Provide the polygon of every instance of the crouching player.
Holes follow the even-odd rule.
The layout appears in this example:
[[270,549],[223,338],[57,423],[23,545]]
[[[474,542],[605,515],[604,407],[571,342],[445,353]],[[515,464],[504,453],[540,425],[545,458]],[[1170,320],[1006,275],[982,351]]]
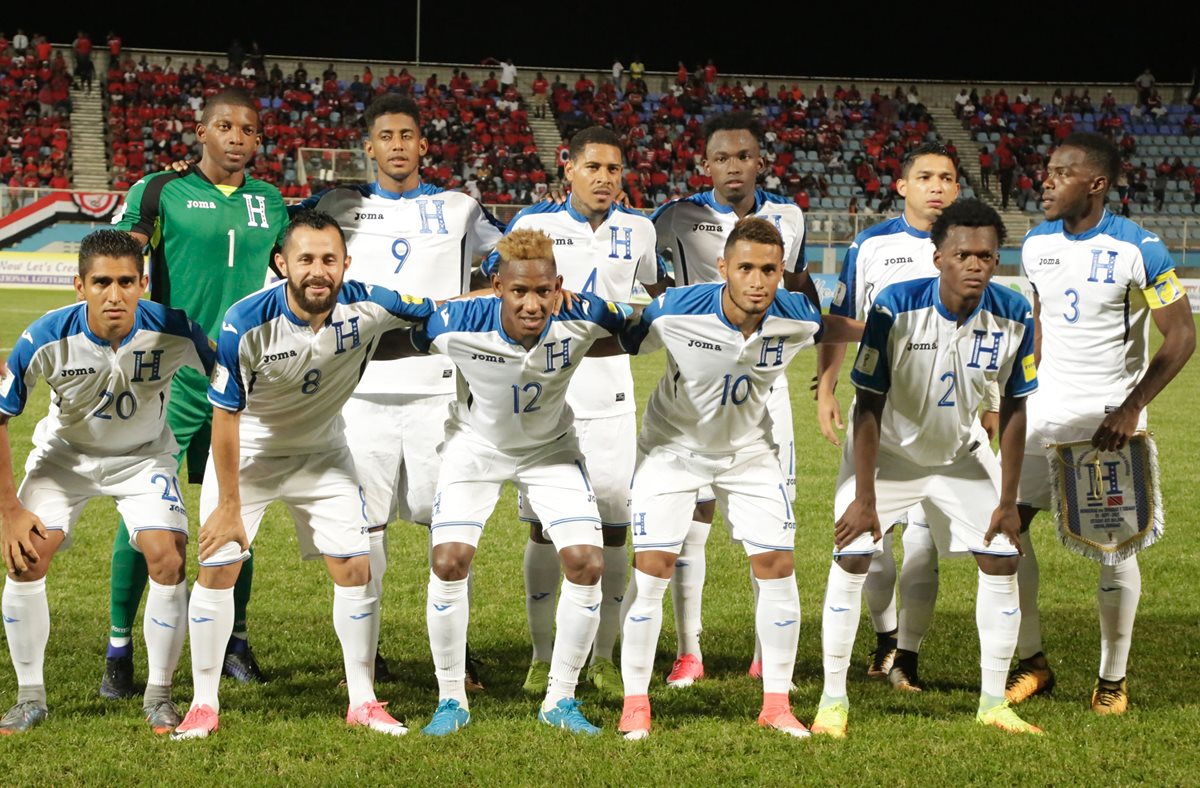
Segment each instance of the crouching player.
[[[18,679],[18,701],[0,721],[0,735],[26,731],[48,717],[42,664],[51,626],[44,579],[55,552],[69,543],[70,532],[90,498],[111,495],[129,528],[131,546],[145,556],[151,582],[143,622],[150,677],[143,697],[146,719],[157,734],[169,733],[181,720],[170,698],[172,678],[183,644],[187,598],[184,566],[189,524],[176,475],[176,442],[165,418],[173,376],[184,367],[208,375],[215,358],[204,332],[181,311],[140,299],[148,285],[140,244],[122,231],[100,230],[86,237],[81,244],[75,287],[82,302],[50,312],[27,328],[15,345],[0,383],[0,515],[7,580],[3,591],[3,616],[9,649]],[[7,422],[22,412],[37,379],[45,379],[55,394],[49,414],[37,424],[23,482],[16,491]]]
[[633,354],[666,348],[669,366],[648,403],[639,442],[640,457],[632,485],[632,525],[636,594],[622,625],[622,672],[626,702],[619,728],[628,740],[647,737],[651,721],[648,688],[662,622],[663,598],[688,531],[697,492],[710,484],[724,513],[736,526],[760,589],[755,623],[762,650],[763,705],[758,723],[801,738],[809,733],[791,713],[788,696],[798,640],[800,609],[793,562],[795,520],[773,441],[766,404],[793,357],[815,341],[854,342],[861,333],[862,324],[844,317],[822,317],[805,295],[778,289],[784,272],[784,241],[772,222],[758,218],[739,220],[727,239],[718,266],[724,281],[671,289],[650,304],[620,336],[621,347]]
[[374,695],[373,668],[379,629],[376,600],[369,584],[369,540],[364,498],[345,439],[341,408],[354,390],[382,332],[413,325],[433,313],[434,302],[402,296],[387,288],[342,280],[350,261],[341,227],[326,213],[304,210],[293,217],[275,261],[285,280],[236,302],[225,315],[217,346],[217,365],[208,393],[214,407],[212,448],[201,493],[200,568],[188,608],[194,690],[193,705],[172,738],[203,738],[218,729],[218,688],[225,649],[234,621],[233,586],[269,503],[279,499],[289,507],[302,543],[320,553],[334,582],[333,621],[343,652],[349,701],[346,723],[393,735],[406,734],[408,728],[388,715]]
[[[1016,573],[1020,547],[1016,494],[1025,442],[1025,397],[1036,388],[1032,315],[1029,303],[1016,292],[991,283],[1005,229],[996,211],[976,200],[960,200],[944,210],[933,225],[934,261],[940,275],[887,286],[873,302],[851,378],[857,389],[851,451],[852,469],[844,459],[835,498],[835,545],[823,609],[824,690],[812,732],[844,739],[847,729],[846,677],[859,617],[863,585],[872,556],[882,548],[880,522],[892,524],[897,516],[918,503],[942,513],[930,525],[949,520],[948,552],[973,554],[979,568],[976,615],[981,651],[982,691],[976,720],[1012,733],[1041,733],[1012,712],[1004,698],[1005,679],[1015,646],[1020,619]],[[1000,386],[1000,462],[973,428],[986,387],[994,382]],[[933,536],[946,543],[945,532]]]

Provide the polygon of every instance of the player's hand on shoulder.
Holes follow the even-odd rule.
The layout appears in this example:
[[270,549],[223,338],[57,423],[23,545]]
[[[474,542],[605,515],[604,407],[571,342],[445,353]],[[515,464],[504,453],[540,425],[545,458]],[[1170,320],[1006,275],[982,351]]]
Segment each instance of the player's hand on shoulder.
[[818,423],[823,436],[835,446],[841,446],[839,432],[844,432],[845,428],[840,409],[840,405],[834,392],[825,390],[823,387],[817,386],[816,398]]
[[1019,555],[1023,555],[1020,537],[1020,530],[1021,522],[1017,507],[1015,503],[1006,504],[1002,502],[993,512],[990,524],[984,538],[984,546],[988,547],[997,535],[1002,535],[1008,538],[1017,550]]
[[40,561],[40,556],[33,543],[32,537],[35,533],[44,540],[48,536],[47,529],[37,515],[18,504],[0,511],[0,537],[5,565],[9,574],[18,577]]
[[856,539],[863,534],[870,533],[874,542],[878,542],[883,537],[874,501],[861,498],[856,498],[849,506],[835,525],[835,546],[840,550],[846,548]]
[[250,546],[238,505],[219,504],[199,530],[199,560],[207,560],[229,542],[236,542],[244,552]]
[[1117,451],[1126,445],[1137,429],[1139,411],[1122,405],[1106,416],[1092,437],[1092,445],[1103,451]]
[[168,164],[163,170],[179,173],[185,173],[193,166],[194,162],[189,158],[185,158],[183,159],[174,161]]
[[561,298],[557,314],[565,314],[583,304],[585,300],[581,295],[573,291],[565,289],[561,289]]
[[546,195],[543,199],[544,202],[548,201],[560,206],[567,201],[570,192],[560,186],[556,186],[549,189]]

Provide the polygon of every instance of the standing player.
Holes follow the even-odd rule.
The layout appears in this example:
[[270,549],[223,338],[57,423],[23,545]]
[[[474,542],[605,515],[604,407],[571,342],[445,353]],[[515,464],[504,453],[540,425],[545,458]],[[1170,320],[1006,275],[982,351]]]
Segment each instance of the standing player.
[[[622,657],[625,699],[620,729],[629,740],[647,737],[650,727],[649,685],[662,619],[663,596],[690,526],[689,514],[701,487],[711,486],[723,508],[736,523],[760,591],[754,620],[763,651],[762,673],[764,696],[759,723],[801,738],[809,733],[791,713],[788,697],[799,632],[800,604],[794,573],[793,548],[796,525],[783,474],[770,441],[767,407],[772,388],[796,353],[822,337],[822,315],[807,297],[778,289],[784,272],[784,241],[772,222],[748,217],[735,224],[717,265],[724,282],[672,289],[646,307],[638,322],[621,335],[621,345],[632,354],[666,348],[668,368],[648,403],[639,442],[640,458],[632,486],[636,598],[624,618]],[[830,315],[826,340],[851,341],[861,335],[861,324]]]
[[[671,255],[677,285],[721,281],[717,263],[735,223],[748,215],[770,220],[783,235],[785,268],[782,282],[789,291],[804,292],[816,306],[820,300],[807,272],[804,252],[805,232],[803,213],[793,200],[755,188],[764,165],[760,146],[761,128],[748,112],[713,116],[705,125],[705,171],[713,180],[714,188],[665,205],[653,214],[659,251]],[[667,683],[681,688],[704,676],[699,637],[702,629],[701,606],[706,567],[705,548],[716,504],[706,489],[698,501],[693,522],[680,552],[672,591],[676,622],[678,658]],[[772,422],[772,440],[778,452],[789,500],[794,501],[795,485],[794,444],[790,398],[785,377],[781,376],[772,391],[768,409]],[[760,676],[758,643],[750,670],[751,676]]]
[[[881,550],[881,522],[890,528],[896,517],[919,503],[944,515],[932,525],[949,522],[949,552],[972,553],[979,567],[976,618],[980,638],[982,683],[977,721],[1009,732],[1041,733],[1014,714],[1003,695],[1005,676],[1016,642],[1019,614],[1017,582],[1019,526],[1015,499],[1025,438],[1024,397],[1036,388],[1032,314],[1023,296],[990,282],[998,261],[1005,228],[997,212],[977,200],[964,200],[947,207],[931,228],[939,276],[894,284],[877,295],[869,316],[851,376],[857,390],[853,432],[847,439],[854,468],[840,470],[835,500],[835,546],[823,608],[824,689],[812,732],[845,738],[848,710],[846,679],[861,606],[862,589],[872,555]],[[980,401],[992,382],[1002,387],[1000,436],[1002,466],[975,428]]]
[[503,481],[513,481],[557,547],[564,573],[547,691],[538,715],[539,721],[580,734],[597,734],[600,729],[586,721],[574,696],[579,672],[585,663],[598,627],[603,563],[601,525],[596,498],[573,426],[574,416],[566,400],[568,384],[593,342],[620,329],[626,310],[589,294],[580,294],[581,302],[558,313],[563,281],[556,273],[553,240],[538,230],[514,230],[497,244],[499,263],[492,278],[495,297],[448,302],[412,336],[412,349],[449,355],[459,369],[458,397],[448,420],[432,520],[433,549],[426,618],[439,689],[439,704],[424,733],[437,736],[452,734],[471,719],[464,687],[464,650],[469,614],[466,580],[485,522],[495,506]]
[[[1007,695],[1013,704],[1054,687],[1054,677],[1042,649],[1037,597],[1039,574],[1027,528],[1038,510],[1050,508],[1048,460],[1042,450],[1044,444],[1089,439],[1103,451],[1122,447],[1136,430],[1146,428],[1146,407],[1183,367],[1195,347],[1195,328],[1188,299],[1176,275],[1174,263],[1161,240],[1134,223],[1105,211],[1105,196],[1119,173],[1120,155],[1109,139],[1093,133],[1074,133],[1051,156],[1042,196],[1046,221],[1029,231],[1022,248],[1023,270],[1034,287],[1041,390],[1031,399],[1027,449],[1019,496],[1025,557],[1020,566],[1022,622],[1017,655],[1021,660],[1008,677]],[[1141,585],[1138,561],[1135,556],[1099,570],[1098,593],[1101,645],[1100,672],[1090,700],[1094,712],[1119,715],[1128,708],[1126,668]],[[1149,357],[1149,317],[1164,337],[1159,349]]]
[[286,280],[237,302],[224,316],[217,346],[218,365],[209,390],[214,409],[212,450],[201,493],[200,568],[189,606],[194,697],[191,708],[172,738],[203,738],[218,729],[218,689],[223,649],[234,623],[233,585],[269,503],[279,499],[289,507],[304,549],[313,548],[322,555],[334,583],[333,624],[342,646],[349,700],[346,723],[397,736],[408,729],[388,715],[374,696],[372,667],[380,628],[369,568],[366,503],[345,438],[340,411],[370,359],[380,332],[417,322],[433,312],[433,302],[400,295],[382,287],[342,281],[349,262],[341,229],[327,214],[311,211],[295,215],[274,262]]
[[[872,226],[858,235],[846,255],[829,313],[865,320],[875,296],[890,284],[937,275],[933,261],[934,247],[929,234],[935,219],[957,198],[959,190],[957,168],[949,151],[939,143],[925,143],[907,153],[902,163],[902,176],[897,182],[897,192],[905,199],[903,215]],[[899,623],[904,643],[897,643],[896,574],[890,529],[883,537],[882,551],[873,558],[863,590],[878,640],[868,668],[868,677],[891,678],[898,687],[918,690],[917,652],[931,621],[937,590],[937,554],[923,510],[918,506],[906,514],[910,526],[904,529],[904,555],[899,586],[904,604]],[[838,402],[834,393],[846,352],[845,344],[822,344],[818,349],[818,419],[822,432],[831,443],[841,445],[834,428],[843,426]],[[988,402],[986,420],[990,425],[989,434],[993,432],[997,403]],[[889,672],[899,644],[902,654],[896,672]],[[851,471],[853,462],[846,446],[844,467]]]
[[[301,208],[315,207],[333,216],[346,232],[349,255],[357,262],[347,275],[352,280],[440,299],[455,297],[469,289],[472,262],[493,248],[503,228],[477,201],[464,193],[448,191],[420,182],[419,165],[429,145],[421,130],[420,110],[412,100],[389,92],[373,100],[363,115],[367,133],[365,152],[378,165],[378,179],[372,184],[331,189],[305,201]],[[382,600],[382,582],[387,563],[385,528],[395,518],[428,526],[440,460],[437,449],[444,436],[444,424],[455,388],[453,364],[446,358],[428,357],[371,363],[343,410],[347,438],[366,496],[370,538],[373,594]],[[380,658],[375,662],[385,678],[387,664]]]
[[[554,240],[553,255],[565,289],[579,293],[591,293],[608,300],[629,301],[636,281],[641,282],[653,296],[659,293],[654,227],[646,217],[615,204],[612,199],[620,190],[623,165],[620,138],[607,128],[593,127],[578,131],[571,139],[565,173],[571,192],[563,203],[546,201],[522,210],[511,222],[506,232],[522,229],[541,230]],[[625,545],[629,521],[629,486],[635,459],[636,417],[632,375],[627,357],[583,359],[567,393],[581,450],[587,459],[602,524],[604,559],[600,620],[587,677],[605,694],[620,697],[622,679],[611,658],[620,625],[620,607],[626,589],[628,557]],[[527,614],[534,651],[524,686],[528,693],[542,695],[546,690],[550,668],[556,591],[559,583],[559,559],[553,543],[527,500],[521,497],[519,518],[531,524],[524,560]],[[484,264],[484,272],[493,273],[500,257],[495,253]]]
[[[132,187],[116,226],[151,249],[151,296],[154,301],[185,311],[212,339],[218,337],[224,312],[237,300],[262,287],[271,253],[288,225],[282,197],[274,186],[250,177],[245,171],[260,142],[257,104],[246,92],[230,88],[207,99],[196,133],[204,149],[200,163],[182,172],[169,171],[148,175]],[[100,695],[115,699],[133,695],[132,648],[129,637],[146,578],[145,559],[132,548],[123,524],[114,542],[111,582],[111,632]],[[209,449],[212,409],[206,397],[207,377],[183,368],[174,379],[168,421],[180,447],[180,464],[187,457],[188,481],[200,482]],[[264,680],[246,639],[246,610],[252,583],[252,558],[245,561],[235,595],[236,619],[224,666],[225,673],[241,681]]]
[[[82,303],[54,310],[31,325],[16,344],[0,382],[0,514],[7,579],[2,597],[5,631],[18,682],[18,701],[0,721],[0,734],[20,733],[43,721],[48,713],[42,666],[50,628],[45,579],[53,554],[64,546],[88,499],[110,495],[129,524],[131,544],[149,565],[150,585],[144,625],[149,674],[144,700],[145,716],[155,733],[168,733],[181,719],[170,697],[173,674],[182,648],[187,600],[184,559],[189,527],[176,475],[176,445],[161,405],[171,397],[171,378],[185,367],[202,376],[212,370],[213,352],[201,329],[182,312],[139,300],[147,287],[141,244],[120,231],[100,230],[82,239],[75,287]],[[50,413],[37,425],[20,490],[15,489],[7,422],[21,413],[38,378],[46,380],[55,393]]]

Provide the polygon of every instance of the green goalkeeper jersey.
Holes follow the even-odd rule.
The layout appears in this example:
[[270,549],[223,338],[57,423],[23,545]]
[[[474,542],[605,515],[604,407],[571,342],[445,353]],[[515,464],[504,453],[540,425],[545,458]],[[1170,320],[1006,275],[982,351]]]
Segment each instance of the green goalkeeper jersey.
[[183,173],[164,172],[147,175],[129,190],[123,210],[113,222],[119,230],[142,233],[151,240],[151,299],[184,311],[212,338],[218,337],[224,313],[233,303],[263,287],[272,249],[280,242],[289,221],[281,193],[271,184],[246,176],[243,185],[229,192],[213,184],[196,166]]

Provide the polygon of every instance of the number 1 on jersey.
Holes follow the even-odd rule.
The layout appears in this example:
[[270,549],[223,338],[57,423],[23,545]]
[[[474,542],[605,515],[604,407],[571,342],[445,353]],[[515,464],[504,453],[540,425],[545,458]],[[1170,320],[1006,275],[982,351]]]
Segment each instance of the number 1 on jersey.
[[227,231],[228,239],[228,257],[227,264],[229,268],[233,268],[234,264],[235,240],[235,232],[232,228]]

